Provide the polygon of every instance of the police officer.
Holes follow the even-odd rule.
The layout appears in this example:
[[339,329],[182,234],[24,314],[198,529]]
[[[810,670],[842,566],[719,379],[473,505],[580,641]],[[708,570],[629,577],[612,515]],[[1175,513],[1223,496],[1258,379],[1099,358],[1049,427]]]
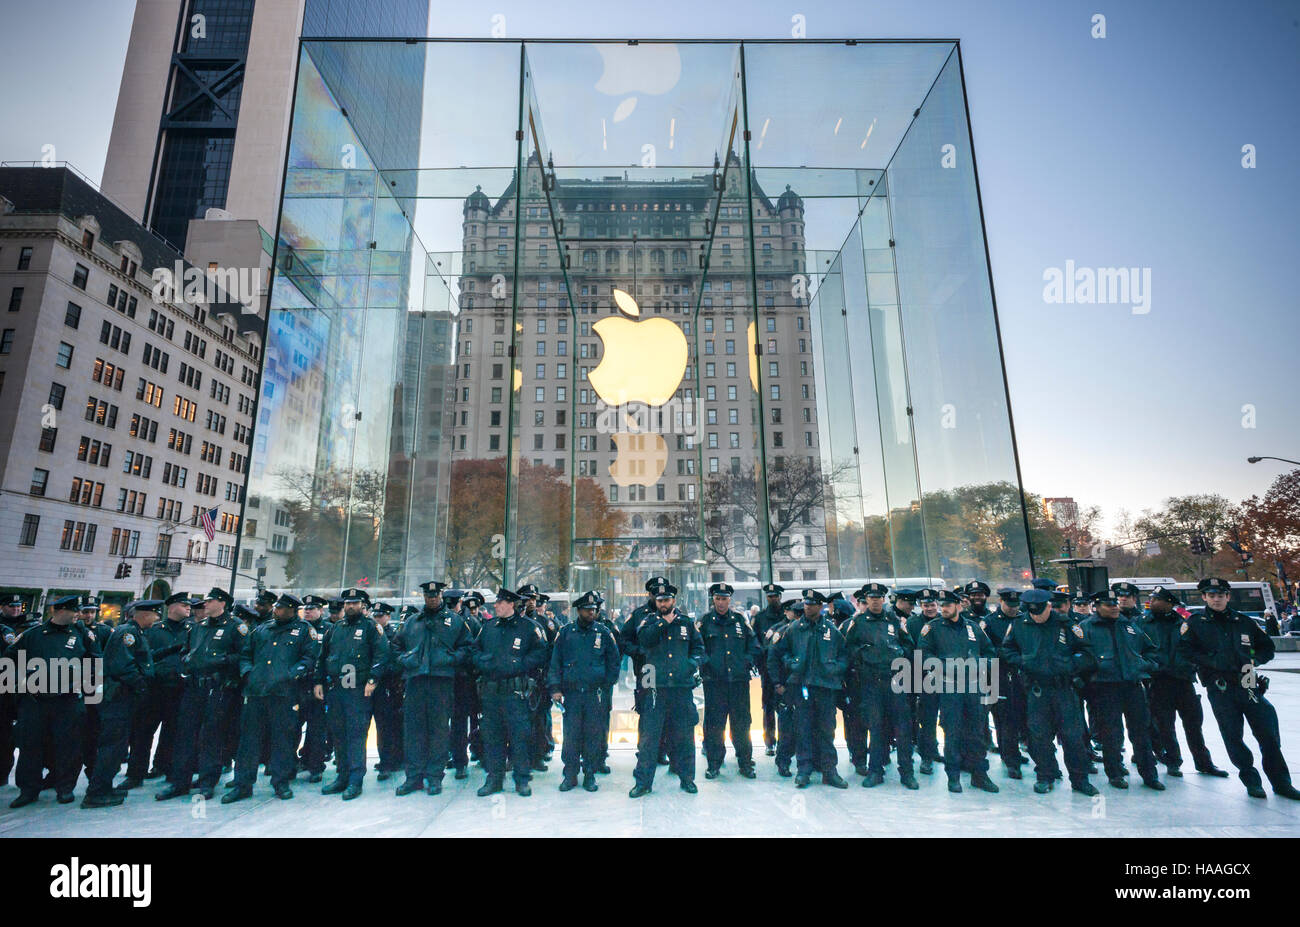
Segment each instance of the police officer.
[[[477,702],[477,691],[472,669],[468,662],[464,666],[458,667],[454,680],[450,739],[451,761],[456,779],[467,779],[470,759],[469,743],[471,732],[476,728]],[[477,615],[476,594],[463,592],[459,590],[444,590],[444,600],[452,610],[457,610],[469,629],[472,643],[481,629],[481,621]]]
[[485,622],[472,648],[473,664],[480,678],[481,725],[486,773],[485,783],[476,793],[481,797],[503,791],[507,743],[517,795],[531,796],[530,780],[533,763],[530,755],[532,726],[528,700],[535,682],[534,675],[547,657],[545,638],[536,624],[523,617],[520,611],[522,597],[507,588],[501,588],[496,595],[493,618]]
[[[920,760],[919,772],[926,775],[932,775],[934,764],[943,761],[938,746],[937,729],[939,698],[938,693],[925,686],[923,681],[921,691],[912,695],[913,714],[915,721],[915,731],[914,740]],[[921,631],[925,624],[940,616],[938,591],[927,586],[917,592],[917,602],[920,607],[908,616],[906,629],[914,649],[910,656],[914,664],[920,662],[924,670],[924,662],[919,650],[919,642]],[[918,672],[914,665],[913,678],[924,679],[923,672]]]
[[718,777],[725,758],[724,730],[728,728],[740,775],[751,779],[756,777],[751,742],[750,681],[755,664],[760,659],[760,647],[754,631],[742,614],[730,609],[734,588],[727,583],[714,583],[708,590],[712,600],[712,607],[697,623],[706,656],[700,668],[704,692],[703,745],[707,763],[705,777],[712,780]]
[[[961,771],[969,771],[973,787],[996,793],[1000,789],[988,778],[988,764],[982,734],[987,728],[987,713],[979,690],[987,663],[996,656],[996,649],[970,612],[959,612],[960,599],[954,592],[942,589],[938,593],[940,616],[923,625],[919,643],[923,658],[928,662],[937,660],[933,670],[939,675],[935,682],[939,689],[939,721],[944,733],[943,759],[950,793],[962,792]],[[982,582],[967,587],[973,610],[983,605]],[[978,670],[979,682],[973,678]]]
[[576,788],[579,769],[583,772],[583,789],[592,792],[597,791],[596,770],[602,759],[608,715],[608,691],[617,679],[621,659],[614,636],[597,618],[599,600],[595,592],[589,590],[573,602],[578,618],[560,628],[552,651],[547,680],[551,699],[563,708],[562,780],[559,787],[561,792]]
[[[611,770],[608,764],[609,734],[613,703],[613,692],[618,679],[617,672],[613,681],[606,687],[603,703],[602,729],[599,736],[599,755],[595,768],[597,774],[609,774]],[[619,650],[619,655],[617,663],[619,673],[621,673],[623,644],[617,623],[611,618],[605,608],[605,600],[599,591],[594,592],[597,609],[596,622],[610,632]]]
[[774,753],[776,769],[781,777],[788,778],[793,775],[790,766],[796,755],[798,732],[794,707],[794,689],[785,687],[788,680],[788,669],[774,655],[775,644],[792,624],[798,620],[802,613],[801,599],[790,599],[782,602],[782,620],[767,630],[763,659],[767,674],[772,683],[777,719],[777,741]]
[[[113,627],[100,618],[100,599],[92,595],[81,596],[78,621],[93,637],[102,655],[113,632]],[[98,750],[101,706],[98,700],[87,700],[85,710],[82,744],[82,763],[88,778],[92,774]],[[96,684],[103,683],[101,678]]]
[[[670,582],[665,576],[657,575],[647,580],[644,586],[647,593],[647,601],[633,609],[624,623],[621,632],[624,653],[630,657],[634,678],[634,707],[639,719],[643,716],[643,709],[647,695],[643,674],[645,663],[645,656],[638,643],[637,634],[639,626],[647,617],[657,611],[653,590]],[[665,744],[659,744],[656,761],[659,766],[669,763]],[[638,751],[641,746],[642,725],[638,720]]]
[[679,777],[681,789],[691,794],[698,792],[695,782],[694,728],[700,717],[692,696],[705,655],[700,632],[675,605],[677,587],[665,581],[652,588],[656,610],[641,621],[637,633],[637,644],[644,656],[644,686],[646,691],[641,712],[637,761],[634,773],[635,784],[628,797],[640,798],[652,790],[661,742],[666,744],[671,768]]
[[[162,601],[163,617],[142,630],[151,655],[153,672],[143,696],[137,700],[130,737],[130,749],[126,776],[118,787],[129,790],[140,787],[144,780],[166,775],[170,768],[176,733],[176,722],[182,688],[181,660],[193,622],[191,618],[191,601],[188,593],[179,592]],[[161,725],[156,749],[153,740]],[[151,751],[153,755],[152,768],[150,764]]]
[[127,789],[113,789],[113,780],[126,758],[133,720],[147,699],[154,669],[146,632],[158,620],[163,600],[143,599],[127,604],[124,619],[112,633],[104,651],[104,701],[101,716],[99,749],[82,804],[83,809],[122,805]]
[[[858,703],[859,685],[857,678],[857,667],[850,660],[844,676],[844,683],[836,699],[836,706],[841,713],[849,759],[856,775],[866,776],[868,756],[866,748],[867,733]],[[843,634],[844,628],[855,613],[853,607],[840,590],[827,596],[825,603],[827,616]]]
[[[481,765],[483,756],[480,725],[481,707],[479,701],[477,681],[472,663],[465,668],[466,690],[463,697],[466,703],[461,709],[468,714],[468,762],[475,762]],[[474,590],[465,597],[466,619],[476,640],[485,621],[489,617],[483,609],[484,597]],[[468,772],[457,768],[457,778],[467,778]]]
[[1300,800],[1300,791],[1292,785],[1288,767],[1281,751],[1278,721],[1275,707],[1266,699],[1267,680],[1255,671],[1274,657],[1275,647],[1268,635],[1250,618],[1229,607],[1230,584],[1222,578],[1204,578],[1197,584],[1207,606],[1204,612],[1180,624],[1179,653],[1196,667],[1229,754],[1250,797],[1267,797],[1251,752],[1243,740],[1243,725],[1248,723],[1260,749],[1263,770],[1277,796]]
[[546,771],[545,760],[550,759],[554,746],[552,727],[552,701],[544,696],[545,678],[545,667],[549,666],[550,653],[560,626],[545,609],[545,602],[549,599],[533,584],[526,584],[516,591],[521,596],[523,605],[523,617],[535,624],[542,633],[546,646],[545,661],[537,673],[535,695],[529,697],[533,739],[530,754],[533,760],[533,771],[540,772]]
[[232,785],[221,800],[224,805],[251,797],[258,770],[260,749],[264,738],[270,738],[268,767],[275,796],[283,800],[294,797],[289,784],[295,773],[294,753],[298,740],[299,723],[295,709],[302,681],[314,673],[319,650],[318,635],[313,627],[297,616],[302,601],[286,593],[277,598],[272,621],[261,625],[246,637],[238,668],[244,680],[244,702],[241,715],[239,748]]
[[365,743],[371,720],[371,699],[388,662],[388,642],[381,629],[363,610],[369,595],[364,590],[348,588],[340,595],[345,604],[343,618],[326,629],[315,668],[314,700],[327,708],[336,758],[337,778],[322,789],[322,794],[341,794],[344,801],[361,796],[366,764]]
[[1134,759],[1145,786],[1161,792],[1165,787],[1159,780],[1150,739],[1150,720],[1143,683],[1157,666],[1155,644],[1128,618],[1120,614],[1115,594],[1107,590],[1092,594],[1096,614],[1082,622],[1080,626],[1095,658],[1096,669],[1089,677],[1085,694],[1098,733],[1101,737],[1104,768],[1111,787],[1128,789],[1127,770],[1123,760],[1124,732],[1126,727],[1134,752]]
[[764,657],[759,664],[763,720],[763,733],[766,755],[775,757],[777,738],[776,699],[771,677],[765,660],[767,633],[775,626],[786,622],[782,601],[783,587],[778,584],[770,582],[761,587],[766,599],[766,606],[755,615],[752,624],[757,639],[764,648]]
[[[102,655],[92,635],[77,622],[80,596],[70,594],[51,601],[52,616],[49,621],[32,626],[19,635],[7,654],[18,667],[26,665],[29,675],[23,682],[36,683],[36,674],[43,675],[42,684],[25,686],[19,694],[16,735],[18,754],[15,781],[21,793],[10,803],[10,808],[19,808],[37,801],[42,788],[47,737],[52,747],[52,778],[58,801],[65,804],[74,801],[73,791],[80,767],[80,747],[84,729],[83,696],[94,681],[85,668]],[[57,666],[78,667],[81,673],[59,673]],[[61,678],[74,683],[71,688],[62,689],[54,684]],[[54,660],[73,661],[54,665]]]
[[1035,792],[1041,795],[1051,791],[1061,772],[1055,754],[1054,738],[1059,737],[1063,746],[1072,789],[1085,795],[1094,796],[1099,792],[1088,780],[1090,764],[1086,749],[1082,714],[1076,694],[1075,678],[1094,665],[1089,643],[1078,624],[1065,615],[1051,608],[1052,593],[1037,587],[1021,594],[1021,603],[1027,614],[1017,616],[1009,624],[1000,649],[1000,658],[1020,674],[1026,691],[1029,747],[1036,774]]
[[274,608],[278,600],[276,593],[268,589],[264,589],[259,592],[254,601],[254,609],[256,613],[256,619],[253,625],[254,627],[274,620]]
[[1148,684],[1148,700],[1152,723],[1152,740],[1157,760],[1164,763],[1170,776],[1181,777],[1182,756],[1175,726],[1175,716],[1181,716],[1184,732],[1195,768],[1201,774],[1227,778],[1228,773],[1214,765],[1202,733],[1204,714],[1194,684],[1196,666],[1179,651],[1180,629],[1183,619],[1173,608],[1180,601],[1174,591],[1156,585],[1149,597],[1150,614],[1137,619],[1138,626],[1157,646],[1157,667]]
[[420,585],[426,605],[420,613],[406,621],[395,638],[396,662],[403,674],[405,688],[403,726],[406,778],[395,792],[401,797],[423,788],[430,795],[440,794],[444,772],[448,763],[454,688],[456,669],[468,663],[473,635],[464,619],[445,605],[441,593],[446,583],[431,580]]
[[[395,641],[399,625],[392,620],[391,608],[374,607],[370,613],[388,643],[388,656],[372,700],[372,710],[375,724],[378,759],[376,766],[378,781],[386,781],[404,767],[402,718],[404,710],[404,691],[401,668],[396,665]],[[402,613],[412,617],[420,611],[413,606],[405,606]]]
[[857,691],[855,700],[862,724],[870,739],[869,763],[862,785],[868,788],[882,785],[891,742],[896,743],[900,781],[905,788],[912,790],[920,788],[913,774],[913,736],[912,713],[906,688],[892,685],[900,664],[908,666],[913,644],[906,630],[906,612],[889,612],[883,607],[888,590],[882,583],[872,582],[864,585],[853,595],[857,604],[854,615],[842,628],[850,665],[856,666]]
[[[1003,661],[998,664],[999,680],[998,699],[989,707],[997,730],[997,748],[1009,778],[1018,780],[1023,777],[1020,767],[1027,761],[1020,749],[1021,742],[1027,739],[1025,712],[1024,691],[1017,674],[1010,664]],[[1020,614],[1021,592],[1013,587],[1002,587],[998,589],[999,604],[977,621],[996,649],[1000,646],[1010,625]]]
[[[0,786],[7,785],[14,761],[14,720],[16,712],[16,693],[4,690],[0,695]],[[22,599],[17,596],[7,597],[0,609],[0,640],[0,658],[7,656],[9,650],[17,640],[18,634],[8,622],[12,620],[11,613],[20,611],[15,617],[21,617]]]
[[167,800],[189,794],[198,772],[197,786],[205,798],[212,798],[226,757],[230,729],[237,726],[239,703],[239,663],[241,650],[250,632],[251,609],[240,607],[247,615],[242,619],[231,610],[231,598],[225,590],[213,587],[204,600],[205,615],[191,624],[181,662],[183,688],[177,713],[177,730],[167,788],[155,794],[155,800]]
[[[300,722],[305,726],[299,756],[299,768],[308,773],[308,782],[315,783],[322,780],[326,762],[330,754],[330,733],[325,712],[325,702],[313,696],[313,678],[304,681],[300,698]],[[329,600],[319,595],[308,595],[302,598],[302,618],[314,629],[318,641],[323,643],[327,631],[331,625],[323,616]]]
[[830,619],[822,615],[822,608],[829,600],[821,593],[811,588],[802,591],[803,615],[787,627],[773,647],[769,662],[782,670],[782,681],[776,688],[777,694],[791,700],[797,731],[796,755],[797,763],[796,787],[808,788],[812,772],[821,772],[823,784],[843,789],[849,786],[836,770],[838,757],[834,744],[835,708],[848,666],[848,656],[843,636]]

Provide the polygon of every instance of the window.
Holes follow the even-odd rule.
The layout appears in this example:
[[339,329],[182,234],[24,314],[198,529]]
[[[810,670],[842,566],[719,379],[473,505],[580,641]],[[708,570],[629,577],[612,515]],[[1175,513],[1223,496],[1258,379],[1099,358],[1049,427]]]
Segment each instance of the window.
[[78,263],[75,266],[73,278],[73,285],[84,291],[86,289],[88,280],[88,268]]
[[64,369],[70,368],[74,351],[73,346],[67,343],[61,342],[56,358],[56,365]]
[[17,268],[18,271],[29,270],[33,251],[32,247],[23,246],[20,250]]
[[41,434],[39,445],[39,450],[49,452],[53,452],[57,436],[57,428],[43,428]]
[[41,496],[45,496],[48,482],[49,471],[44,469],[34,468],[29,491],[30,495]]
[[23,522],[18,543],[21,546],[35,546],[39,524],[39,516],[34,514],[24,514]]
[[[0,336],[0,354],[7,354],[11,353],[15,333],[15,329],[4,329]],[[64,368],[69,365],[63,364]]]
[[20,311],[24,291],[24,287],[19,286],[11,288],[8,310],[10,312],[16,312]]

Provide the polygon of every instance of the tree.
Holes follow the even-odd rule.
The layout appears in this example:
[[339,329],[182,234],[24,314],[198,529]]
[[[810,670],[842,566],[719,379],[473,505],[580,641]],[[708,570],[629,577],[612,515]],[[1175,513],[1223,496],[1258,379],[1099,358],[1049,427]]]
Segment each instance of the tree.
[[1263,497],[1251,496],[1237,507],[1234,514],[1244,548],[1253,555],[1256,566],[1281,583],[1286,594],[1290,595],[1290,583],[1300,578],[1300,468],[1277,476]]

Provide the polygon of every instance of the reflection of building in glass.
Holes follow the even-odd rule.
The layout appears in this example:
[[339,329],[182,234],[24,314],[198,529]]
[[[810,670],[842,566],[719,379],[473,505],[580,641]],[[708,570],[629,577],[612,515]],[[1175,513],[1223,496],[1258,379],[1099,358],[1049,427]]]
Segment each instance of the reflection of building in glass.
[[[774,201],[756,184],[752,196],[756,301],[752,293],[741,171],[734,158],[720,206],[712,172],[675,179],[629,179],[626,173],[593,179],[558,179],[549,196],[527,195],[523,228],[517,338],[508,329],[516,243],[516,193],[513,182],[494,202],[478,188],[465,199],[456,394],[451,435],[454,461],[501,457],[507,453],[511,362],[522,371],[513,439],[518,458],[564,475],[573,459],[576,477],[594,480],[623,521],[622,535],[636,539],[699,533],[698,506],[703,501],[709,581],[767,580],[760,559],[756,509],[732,498],[742,486],[753,500],[758,409],[756,364],[763,365],[763,402],[769,487],[798,486],[789,498],[798,511],[772,511],[774,575],[782,583],[827,580],[816,412],[807,298],[791,295],[794,276],[805,272],[803,202],[789,187]],[[664,316],[683,332],[690,358],[670,402],[656,408],[642,402],[607,403],[588,380],[607,347],[593,326],[599,319],[620,316],[612,292],[617,288],[634,296],[644,320]],[[614,435],[631,415],[660,453],[644,453],[636,474],[619,471],[626,464]],[[701,269],[701,255],[712,240],[708,273]],[[757,301],[757,355],[752,348]],[[541,177],[534,159],[529,183]]]

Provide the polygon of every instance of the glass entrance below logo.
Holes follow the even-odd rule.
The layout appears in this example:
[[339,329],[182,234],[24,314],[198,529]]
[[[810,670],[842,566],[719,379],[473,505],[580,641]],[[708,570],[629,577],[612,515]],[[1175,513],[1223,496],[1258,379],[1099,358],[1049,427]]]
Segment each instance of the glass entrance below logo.
[[468,589],[532,583],[555,593],[598,589],[625,612],[643,600],[643,581],[658,572],[680,587],[684,608],[702,613],[711,582],[734,584],[737,608],[761,602],[760,584],[850,590],[871,579],[894,584],[1023,583],[1031,562],[958,49],[953,42],[464,42],[415,38],[410,41],[302,40],[245,517],[271,523],[269,549],[242,553],[279,559],[295,591],[322,592],[363,585],[376,597],[406,598],[431,577]]

